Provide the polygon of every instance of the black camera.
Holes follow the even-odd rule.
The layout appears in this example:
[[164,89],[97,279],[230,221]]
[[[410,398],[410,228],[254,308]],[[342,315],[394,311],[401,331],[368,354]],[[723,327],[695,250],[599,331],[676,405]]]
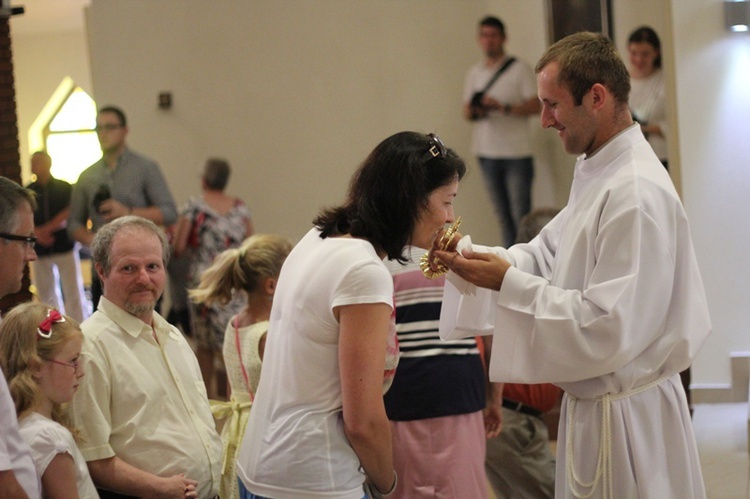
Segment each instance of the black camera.
[[101,204],[112,197],[109,187],[106,185],[101,185],[97,190],[94,195],[92,201],[97,213],[102,214],[106,214],[100,210]]
[[469,105],[470,109],[470,120],[478,120],[482,118],[486,117],[487,110],[482,101],[486,92],[475,92],[472,97]]

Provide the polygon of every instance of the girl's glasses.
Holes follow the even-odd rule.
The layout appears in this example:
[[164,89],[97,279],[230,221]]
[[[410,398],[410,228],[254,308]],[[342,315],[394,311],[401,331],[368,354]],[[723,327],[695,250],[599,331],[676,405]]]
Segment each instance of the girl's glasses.
[[42,359],[48,362],[70,367],[74,369],[74,372],[79,372],[79,369],[83,369],[83,360],[80,356],[75,362],[69,363],[58,361],[51,359]]

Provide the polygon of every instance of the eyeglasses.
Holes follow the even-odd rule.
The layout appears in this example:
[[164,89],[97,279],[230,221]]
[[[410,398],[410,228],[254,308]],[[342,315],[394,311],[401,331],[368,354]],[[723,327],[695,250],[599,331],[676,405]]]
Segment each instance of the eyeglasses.
[[83,357],[79,357],[75,362],[69,363],[58,361],[51,359],[42,359],[45,361],[65,366],[73,368],[76,373],[83,369]]
[[427,159],[438,158],[445,158],[447,155],[447,149],[442,140],[435,134],[431,133],[427,135],[430,139],[430,147],[426,153]]
[[24,236],[12,234],[4,233],[0,233],[0,238],[12,241],[16,241],[23,242],[27,249],[33,249],[38,239],[34,236]]
[[121,128],[123,128],[123,125],[117,124],[107,124],[103,125],[98,125],[94,128],[96,132],[108,131],[112,131]]

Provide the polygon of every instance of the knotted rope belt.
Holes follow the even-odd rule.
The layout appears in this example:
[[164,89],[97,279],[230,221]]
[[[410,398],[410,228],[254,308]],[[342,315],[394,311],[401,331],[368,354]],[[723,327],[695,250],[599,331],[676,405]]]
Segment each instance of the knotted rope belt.
[[[593,496],[601,479],[602,487],[602,499],[614,498],[612,483],[612,455],[611,402],[629,397],[643,392],[655,387],[668,379],[668,377],[664,377],[628,391],[614,394],[608,393],[593,399],[579,399],[568,393],[567,406],[566,435],[566,468],[567,480],[572,493],[576,498],[587,499]],[[573,447],[573,423],[577,400],[593,400],[601,403],[601,416],[600,443],[596,469],[593,480],[585,483],[578,475],[575,469]],[[582,492],[586,489],[589,489],[588,493]]]

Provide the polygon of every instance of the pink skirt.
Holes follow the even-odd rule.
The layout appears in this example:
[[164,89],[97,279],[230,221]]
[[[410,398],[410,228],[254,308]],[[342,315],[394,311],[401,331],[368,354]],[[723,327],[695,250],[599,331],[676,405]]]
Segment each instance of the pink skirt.
[[448,499],[463,498],[488,499],[488,488],[484,466],[486,447],[484,423],[482,411],[469,414],[410,421],[391,421],[393,440],[394,466],[398,475],[398,485],[390,499],[400,499],[443,498]]

